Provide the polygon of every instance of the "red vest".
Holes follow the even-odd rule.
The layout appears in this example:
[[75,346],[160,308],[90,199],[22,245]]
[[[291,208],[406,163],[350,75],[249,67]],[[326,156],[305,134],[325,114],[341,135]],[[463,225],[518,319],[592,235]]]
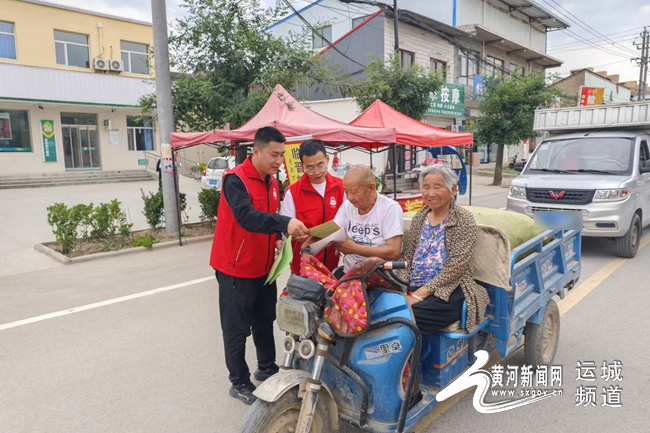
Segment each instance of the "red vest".
[[[274,261],[275,243],[277,239],[276,233],[272,235],[248,232],[241,227],[236,221],[232,210],[226,199],[222,198],[219,203],[217,220],[211,254],[210,263],[211,267],[225,274],[239,278],[260,278],[268,273]],[[277,213],[280,201],[277,180],[272,175],[268,186],[251,163],[251,158],[247,158],[244,163],[226,171],[223,176],[223,182],[229,175],[236,175],[242,180],[250,196],[252,206],[257,210],[270,213]]]
[[[309,228],[319,225],[328,221],[333,220],[344,199],[344,192],[342,179],[326,174],[326,189],[324,198],[314,189],[307,175],[303,176],[289,188],[296,208],[296,218],[303,222]],[[329,246],[315,256],[330,270],[334,270],[338,265],[340,256],[338,252],[333,246]],[[294,258],[291,265],[291,272],[300,274],[300,252],[301,244],[292,241],[293,254]]]

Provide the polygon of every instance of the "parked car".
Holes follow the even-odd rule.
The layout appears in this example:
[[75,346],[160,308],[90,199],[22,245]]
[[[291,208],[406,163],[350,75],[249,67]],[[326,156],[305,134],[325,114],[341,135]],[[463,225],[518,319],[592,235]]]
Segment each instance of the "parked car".
[[201,179],[202,188],[215,188],[221,190],[223,173],[228,169],[234,167],[234,158],[219,157],[211,159],[208,163],[206,169],[205,169]]
[[[552,134],[538,145],[525,167],[521,175],[512,180],[506,208],[532,216],[539,211],[571,211],[582,212],[583,236],[613,238],[618,256],[629,258],[634,257],[638,250],[643,228],[650,225],[650,124],[634,114],[643,104],[626,104],[602,107],[600,115],[588,116],[587,107],[553,110],[538,110],[535,121],[537,130]],[[627,115],[614,116],[615,109]],[[617,126],[619,122],[627,125]]]

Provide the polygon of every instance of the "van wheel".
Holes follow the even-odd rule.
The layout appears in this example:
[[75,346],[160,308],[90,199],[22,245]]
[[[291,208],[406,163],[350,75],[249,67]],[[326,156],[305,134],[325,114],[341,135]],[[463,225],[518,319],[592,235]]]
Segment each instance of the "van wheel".
[[635,214],[628,232],[623,237],[615,238],[615,245],[617,254],[621,257],[628,258],[633,258],[637,253],[642,233],[641,220],[638,214]]
[[559,341],[560,325],[560,316],[558,307],[556,302],[552,299],[546,304],[541,322],[538,324],[531,322],[527,322],[524,329],[525,337],[525,364],[534,366],[549,365],[552,363],[556,353]]

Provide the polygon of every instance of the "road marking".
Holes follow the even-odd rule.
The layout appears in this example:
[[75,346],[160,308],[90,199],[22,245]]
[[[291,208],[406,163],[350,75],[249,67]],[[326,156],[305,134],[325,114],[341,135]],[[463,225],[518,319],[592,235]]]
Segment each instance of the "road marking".
[[[611,261],[577,287],[571,290],[565,299],[560,302],[558,306],[561,317],[574,307],[610,276],[631,259],[618,258]],[[451,398],[441,403],[431,412],[424,417],[415,427],[415,432],[420,433],[429,427],[443,414],[454,406],[469,393],[476,391],[473,387],[455,395]],[[645,236],[639,244],[639,252],[650,244],[650,236]],[[500,356],[495,349],[490,355],[490,359]],[[495,362],[499,362],[498,358]]]
[[[618,258],[611,261],[585,281],[577,287],[569,291],[567,297],[558,305],[561,316],[577,305],[581,301],[603,282],[626,263],[631,259]],[[650,236],[646,236],[639,244],[639,252],[650,243]]]
[[152,295],[164,292],[182,288],[202,283],[211,280],[215,280],[215,276],[211,276],[172,285],[134,294],[107,300],[82,306],[42,315],[7,323],[0,325],[0,331],[30,324],[50,319],[64,316],[105,306],[127,301]]

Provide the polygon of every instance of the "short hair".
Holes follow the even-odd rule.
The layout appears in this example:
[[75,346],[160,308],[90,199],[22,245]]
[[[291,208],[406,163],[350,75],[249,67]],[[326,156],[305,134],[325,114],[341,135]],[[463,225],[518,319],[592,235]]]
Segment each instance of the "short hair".
[[444,164],[436,164],[427,167],[420,173],[420,189],[424,183],[425,178],[430,175],[441,174],[443,177],[443,181],[451,193],[453,186],[458,184],[458,177],[454,171]]
[[371,169],[367,166],[362,164],[356,164],[351,167],[348,171],[345,176],[349,179],[354,178],[361,183],[365,183],[375,185],[375,178],[374,174]]
[[268,146],[271,141],[282,143],[286,142],[285,136],[276,128],[268,126],[270,127],[261,127],[256,133],[254,138],[253,147],[257,148],[262,150]]
[[311,139],[305,141],[300,145],[299,152],[299,157],[302,162],[304,156],[313,156],[320,152],[321,152],[327,157],[326,149],[324,143],[320,140]]

